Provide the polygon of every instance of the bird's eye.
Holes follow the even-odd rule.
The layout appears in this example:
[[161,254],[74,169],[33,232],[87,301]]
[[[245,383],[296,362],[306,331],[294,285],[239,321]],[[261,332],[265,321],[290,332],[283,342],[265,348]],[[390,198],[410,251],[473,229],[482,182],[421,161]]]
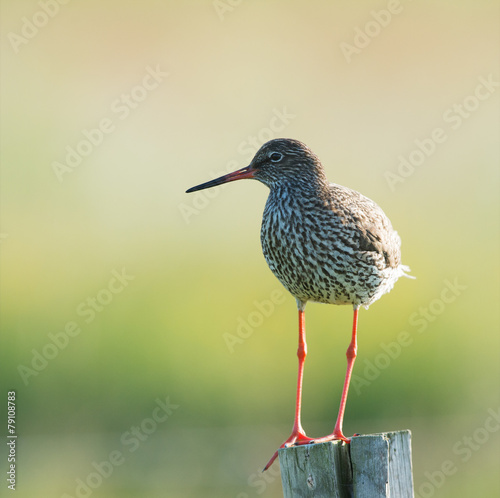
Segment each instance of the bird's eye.
[[284,155],[278,152],[275,152],[270,155],[270,160],[273,162],[278,162],[282,160],[283,156]]

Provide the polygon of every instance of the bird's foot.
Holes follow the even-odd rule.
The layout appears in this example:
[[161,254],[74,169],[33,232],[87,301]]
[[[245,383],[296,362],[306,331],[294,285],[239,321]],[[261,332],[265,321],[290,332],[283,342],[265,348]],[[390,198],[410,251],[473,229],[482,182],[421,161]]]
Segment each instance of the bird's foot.
[[309,438],[302,429],[297,429],[299,430],[294,430],[287,440],[283,443],[273,455],[269,461],[264,468],[263,472],[269,469],[269,468],[278,456],[278,450],[284,448],[295,445],[309,444],[315,441],[313,438]]
[[[279,447],[279,449],[286,448],[291,446],[295,446],[307,444],[314,444],[327,442],[331,441],[340,440],[348,444],[350,443],[352,438],[349,438],[343,435],[342,431],[335,431],[331,434],[323,437],[317,438],[311,438],[305,435],[305,434],[302,430],[292,432],[291,436]],[[269,468],[278,456],[278,450],[277,450],[264,468],[263,472],[269,469]],[[360,435],[358,434],[354,434],[353,437]]]
[[[331,434],[320,438],[315,438],[310,442],[315,443],[321,443],[340,440],[348,444],[350,443],[352,438],[347,437],[343,435],[344,434],[340,431],[335,431]],[[354,436],[355,436],[359,434],[355,434]]]

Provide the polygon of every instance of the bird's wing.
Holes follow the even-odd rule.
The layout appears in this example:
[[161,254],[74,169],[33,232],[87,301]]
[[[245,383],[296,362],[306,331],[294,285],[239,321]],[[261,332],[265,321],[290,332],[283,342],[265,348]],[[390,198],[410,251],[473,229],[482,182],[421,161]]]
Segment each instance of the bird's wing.
[[397,233],[393,229],[390,221],[382,210],[375,202],[356,191],[331,183],[330,188],[332,201],[331,205],[332,209],[341,219],[346,231],[350,235],[345,242],[362,257],[370,254],[384,266],[396,268],[400,263],[400,239]]

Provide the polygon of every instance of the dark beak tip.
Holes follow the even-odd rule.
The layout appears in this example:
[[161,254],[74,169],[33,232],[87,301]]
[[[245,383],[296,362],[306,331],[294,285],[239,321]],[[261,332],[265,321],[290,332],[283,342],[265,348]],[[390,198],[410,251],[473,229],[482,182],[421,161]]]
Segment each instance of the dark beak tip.
[[[205,184],[201,184],[190,188],[185,191],[186,194],[188,194],[209,188],[216,185]],[[212,182],[208,182],[206,183],[210,183]]]

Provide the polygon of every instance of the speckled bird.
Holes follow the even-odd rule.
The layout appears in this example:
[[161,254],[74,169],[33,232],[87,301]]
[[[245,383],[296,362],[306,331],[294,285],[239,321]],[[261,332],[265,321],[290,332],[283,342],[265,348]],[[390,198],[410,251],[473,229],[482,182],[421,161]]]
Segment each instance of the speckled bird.
[[[329,183],[319,158],[303,143],[297,140],[280,138],[265,143],[258,151],[249,166],[189,189],[188,193],[240,179],[256,179],[269,187],[270,193],[264,210],[261,231],[261,243],[264,256],[272,272],[296,300],[299,314],[299,345],[297,353],[299,363],[294,424],[291,434],[280,447],[336,440],[351,441],[343,435],[342,426],[349,384],[357,350],[357,324],[359,306],[367,307],[384,294],[390,291],[400,276],[407,276],[409,268],[401,264],[400,238],[382,209],[374,202],[356,191],[340,185]],[[304,362],[307,352],[305,333],[305,306],[308,301],[340,305],[352,305],[354,310],[351,341],[347,350],[347,368],[338,415],[334,429],[330,435],[319,438],[308,438],[301,424],[301,399]],[[268,469],[278,455],[277,450],[263,470]]]

